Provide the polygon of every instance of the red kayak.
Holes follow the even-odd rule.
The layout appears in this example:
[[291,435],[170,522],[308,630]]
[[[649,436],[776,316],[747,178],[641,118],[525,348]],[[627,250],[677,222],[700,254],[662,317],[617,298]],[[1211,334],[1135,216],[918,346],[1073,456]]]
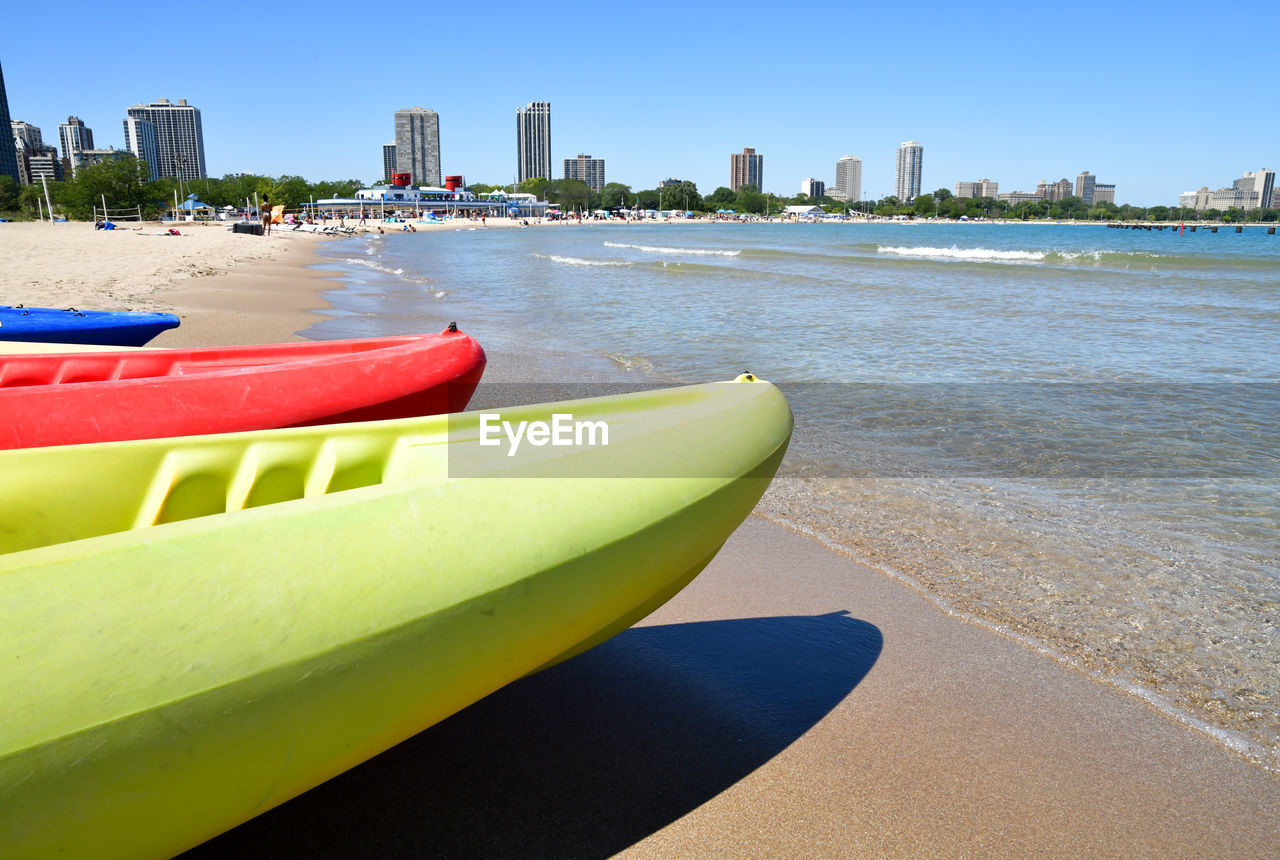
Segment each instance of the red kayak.
[[196,349],[136,349],[117,351],[0,355],[0,449],[59,445],[202,434],[400,418],[464,410],[483,372],[487,359],[476,340],[452,327],[439,334]]

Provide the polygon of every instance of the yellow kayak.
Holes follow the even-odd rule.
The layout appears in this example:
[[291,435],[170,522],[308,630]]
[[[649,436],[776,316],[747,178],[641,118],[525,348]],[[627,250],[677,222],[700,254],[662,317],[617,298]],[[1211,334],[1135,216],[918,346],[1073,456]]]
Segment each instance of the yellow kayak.
[[744,375],[738,380],[603,398],[409,420],[0,452],[0,813],[0,857],[169,856],[196,845],[383,751],[512,681],[598,644],[653,611],[693,579],[755,505],[785,454],[793,422],[777,388]]

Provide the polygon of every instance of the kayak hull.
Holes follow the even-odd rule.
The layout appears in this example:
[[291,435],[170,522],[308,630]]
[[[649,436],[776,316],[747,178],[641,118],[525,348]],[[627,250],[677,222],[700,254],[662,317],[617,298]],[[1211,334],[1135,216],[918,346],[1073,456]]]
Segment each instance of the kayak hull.
[[27,342],[56,342],[72,344],[93,344],[121,346],[141,346],[162,332],[179,326],[180,320],[176,315],[168,313],[146,312],[81,311],[74,309],[35,308],[0,306],[0,340]]
[[430,415],[464,409],[485,368],[485,354],[477,342],[463,332],[447,331],[440,334],[200,349],[149,349],[0,355],[0,448],[22,448],[215,433]]
[[[207,437],[0,453],[6,475],[84,472],[93,461],[119,472],[124,519],[80,517],[50,533],[37,524],[10,540],[0,558],[0,658],[15,669],[0,679],[0,696],[21,704],[19,722],[0,728],[0,853],[12,857],[71,854],[162,856],[179,852],[272,807],[424,729],[511,681],[579,652],[653,611],[698,573],[757,502],[785,451],[792,420],[784,399],[771,385],[724,384],[502,412],[520,419],[572,410],[618,428],[606,448],[474,461],[462,478],[449,446],[474,443],[480,431],[477,414],[367,425]],[[287,458],[271,446],[297,449],[313,471],[338,448],[383,462],[383,482],[251,507],[222,463],[242,463],[255,451],[254,480],[272,483]],[[229,509],[160,524],[169,497],[200,476]],[[28,510],[46,511],[58,501],[47,491],[26,496]],[[151,463],[161,465],[146,481],[123,478]]]

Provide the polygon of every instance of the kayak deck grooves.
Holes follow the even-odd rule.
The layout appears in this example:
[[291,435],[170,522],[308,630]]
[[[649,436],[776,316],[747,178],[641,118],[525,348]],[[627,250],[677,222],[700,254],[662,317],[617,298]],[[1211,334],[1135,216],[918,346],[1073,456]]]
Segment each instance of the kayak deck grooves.
[[139,528],[338,492],[382,483],[398,439],[380,440],[328,439],[311,446],[300,440],[251,444],[237,461],[210,456],[211,451],[170,451],[146,493],[131,528]]

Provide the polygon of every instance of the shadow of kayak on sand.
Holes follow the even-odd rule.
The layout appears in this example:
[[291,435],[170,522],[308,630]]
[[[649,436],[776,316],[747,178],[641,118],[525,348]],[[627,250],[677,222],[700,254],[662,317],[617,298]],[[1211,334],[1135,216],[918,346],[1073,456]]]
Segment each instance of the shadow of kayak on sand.
[[822,615],[738,619],[633,628],[577,658],[512,684],[364,764],[186,853],[184,858],[373,856],[380,857],[605,857],[623,849],[692,811],[777,755],[841,702],[872,668],[884,644],[878,627],[839,612]]

